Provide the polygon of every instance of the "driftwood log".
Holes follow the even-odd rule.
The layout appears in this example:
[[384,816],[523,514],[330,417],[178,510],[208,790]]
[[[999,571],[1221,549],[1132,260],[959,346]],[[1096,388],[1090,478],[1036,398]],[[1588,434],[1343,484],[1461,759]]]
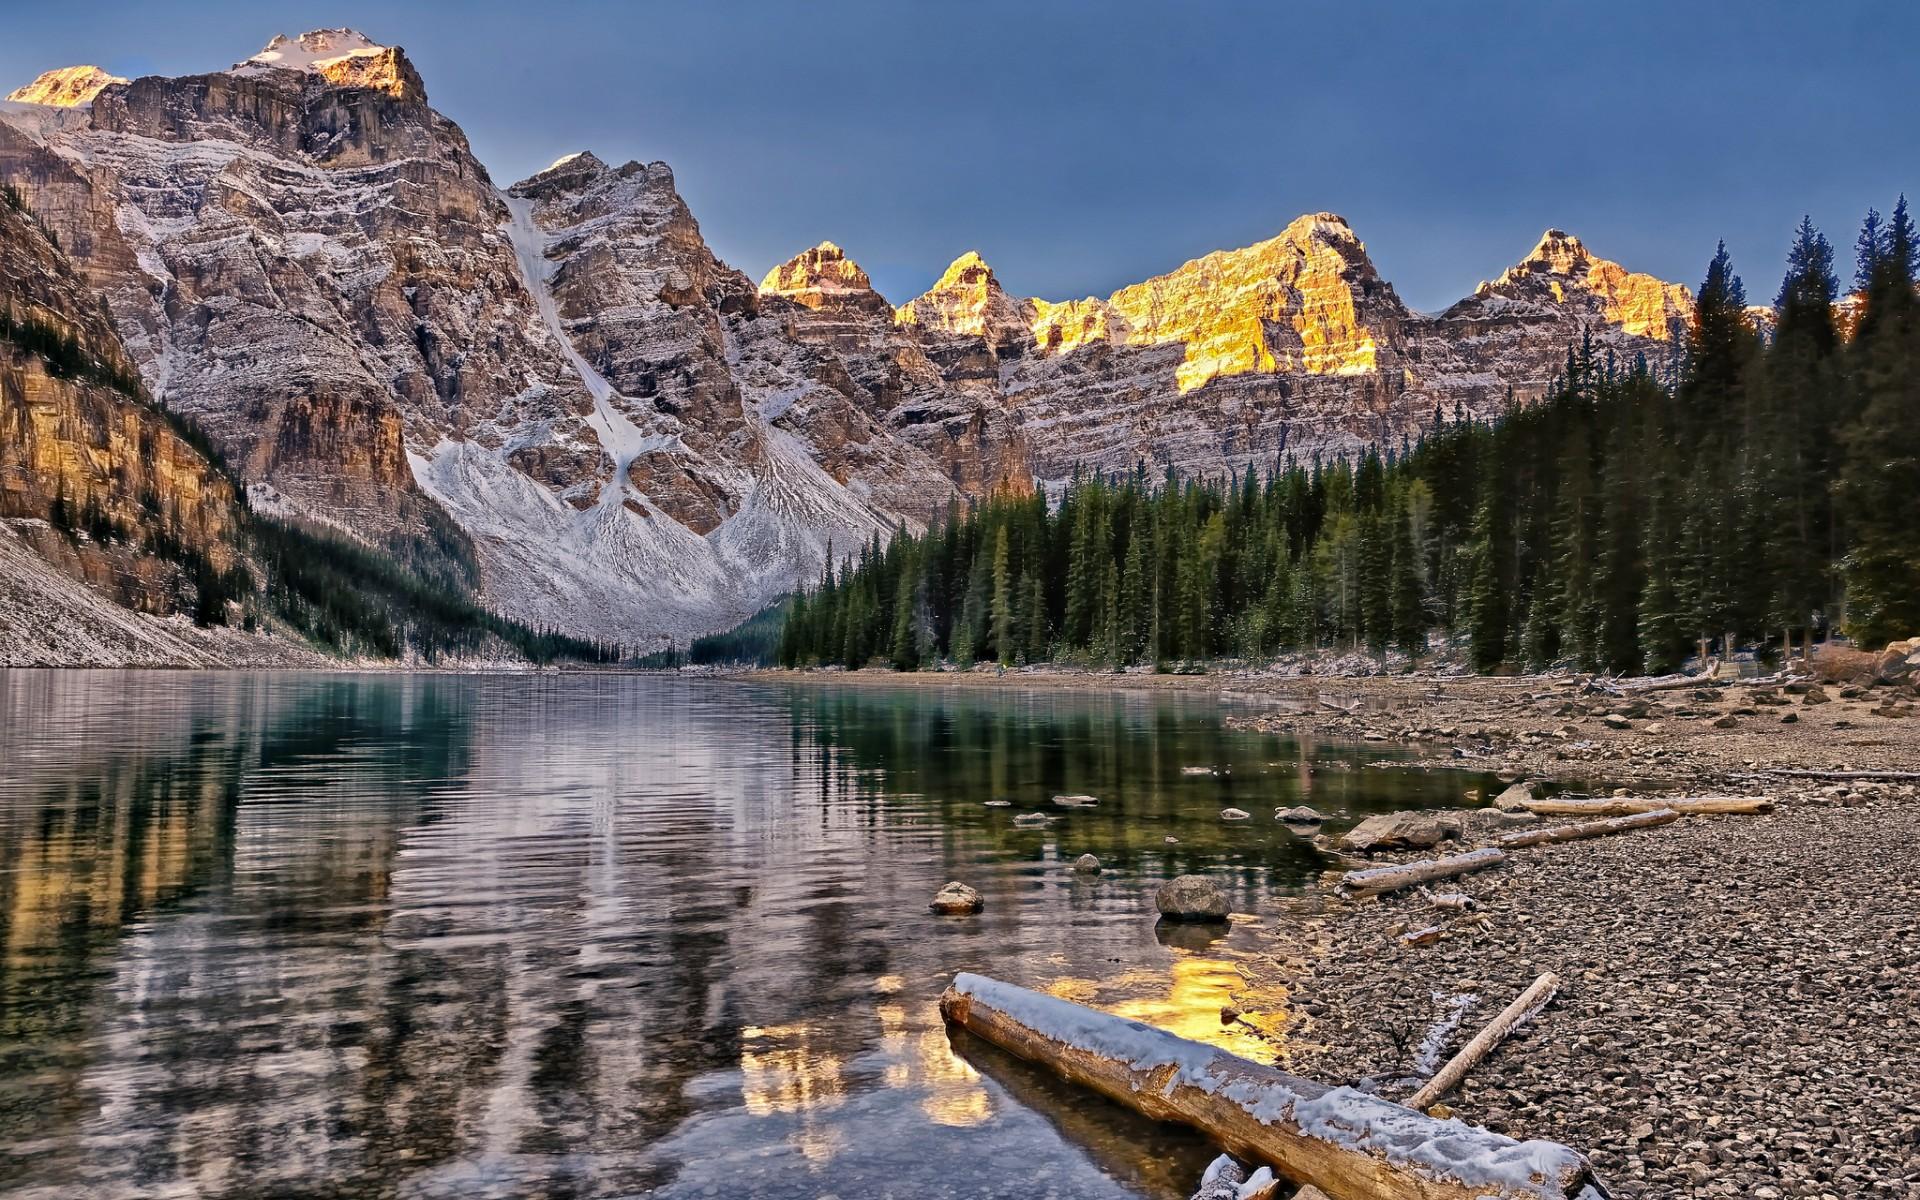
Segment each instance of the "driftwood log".
[[1151,1118],[1187,1124],[1209,1134],[1231,1154],[1265,1164],[1296,1184],[1317,1186],[1335,1200],[1570,1200],[1594,1182],[1586,1157],[1565,1146],[1541,1141],[1520,1142],[1458,1121],[1441,1121],[1351,1088],[1329,1088],[1152,1027],[984,977],[961,973],[940,1000],[945,1020]]
[[1714,814],[1757,814],[1771,812],[1773,800],[1767,797],[1705,796],[1701,797],[1595,797],[1591,798],[1553,797],[1522,801],[1522,808],[1537,815],[1604,817],[1648,813],[1666,809],[1681,815]]
[[1381,895],[1434,880],[1456,876],[1498,865],[1507,856],[1499,848],[1485,848],[1461,854],[1396,866],[1387,866],[1347,872],[1338,884],[1342,892],[1353,898],[1365,898]]
[[1554,844],[1661,826],[1678,820],[1681,814],[1667,807],[1652,811],[1553,827],[1521,831],[1503,835],[1494,840],[1497,847],[1508,850],[1543,844]]
[[1521,1023],[1546,1005],[1558,989],[1560,980],[1550,972],[1542,975],[1411,1096],[1406,1100],[1409,1108],[1424,1110],[1457,1085],[1472,1068],[1483,1059]]

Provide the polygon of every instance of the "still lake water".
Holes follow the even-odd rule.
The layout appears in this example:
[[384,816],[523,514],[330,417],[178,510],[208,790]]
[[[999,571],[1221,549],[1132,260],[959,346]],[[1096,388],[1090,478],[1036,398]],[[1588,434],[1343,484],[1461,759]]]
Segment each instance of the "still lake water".
[[[1152,885],[1182,871],[1210,871],[1233,891],[1235,909],[1279,921],[1272,901],[1315,876],[1319,858],[1271,818],[1274,807],[1307,802],[1347,823],[1375,810],[1457,803],[1478,776],[1363,769],[1380,751],[1225,731],[1219,701],[1162,693],[795,686],[606,675],[528,677],[0,671],[0,1193],[12,1197],[1063,1197],[1186,1197],[1211,1153],[1196,1136],[1145,1121],[943,1029],[935,1000],[961,968],[1036,986],[1256,1054],[1217,1015],[1260,929],[1246,924],[1220,939],[1155,927]],[[926,901],[952,877],[979,887],[988,907],[976,918],[935,918]],[[1108,866],[1091,881],[1067,870],[1087,850]],[[1094,809],[1055,808],[1056,792],[1097,795]],[[1044,829],[1015,826],[1021,812],[1055,815]],[[1255,817],[1222,823],[1229,804]]]

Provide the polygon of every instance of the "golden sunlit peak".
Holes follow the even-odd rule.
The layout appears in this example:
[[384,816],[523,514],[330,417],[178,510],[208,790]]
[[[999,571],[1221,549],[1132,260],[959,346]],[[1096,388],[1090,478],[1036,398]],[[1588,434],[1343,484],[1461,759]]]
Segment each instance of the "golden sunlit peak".
[[5,97],[9,101],[36,104],[54,107],[75,107],[89,103],[107,86],[129,82],[126,78],[113,75],[94,65],[78,65],[45,71],[31,83],[14,90]]
[[785,296],[807,307],[818,309],[832,303],[837,305],[850,303],[879,310],[886,306],[873,290],[870,277],[833,241],[823,241],[769,271],[760,282],[759,290],[763,293]]
[[978,281],[982,277],[991,282],[994,278],[992,269],[976,250],[969,250],[952,261],[935,286],[935,290]]
[[1579,238],[1555,227],[1544,232],[1533,250],[1522,260],[1524,264],[1542,264],[1555,273],[1571,274],[1591,260],[1591,255]]

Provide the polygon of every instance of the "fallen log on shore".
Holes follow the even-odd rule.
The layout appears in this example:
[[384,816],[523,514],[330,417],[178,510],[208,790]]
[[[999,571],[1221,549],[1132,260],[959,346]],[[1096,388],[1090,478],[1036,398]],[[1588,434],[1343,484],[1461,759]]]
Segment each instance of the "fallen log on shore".
[[1669,808],[1661,808],[1652,811],[1547,828],[1505,834],[1495,839],[1495,846],[1508,850],[1543,844],[1555,844],[1664,825],[1679,820],[1681,813]]
[[1423,1111],[1459,1083],[1473,1066],[1483,1059],[1521,1023],[1546,1005],[1557,991],[1560,981],[1553,973],[1544,973],[1410,1097],[1406,1106]]
[[1522,806],[1525,810],[1541,816],[1621,816],[1646,813],[1667,809],[1681,815],[1716,814],[1760,814],[1772,811],[1774,801],[1769,797],[1707,796],[1703,797],[1596,797],[1590,798],[1554,797],[1523,801]]
[[1266,1164],[1296,1184],[1317,1186],[1335,1200],[1572,1200],[1595,1183],[1590,1165],[1582,1154],[1557,1143],[1515,1140],[1456,1120],[1438,1120],[1351,1088],[1330,1088],[1151,1027],[984,977],[962,973],[940,999],[944,1019],[1019,1057],[1043,1064],[1072,1081],[1158,1120],[1186,1123],[1210,1135],[1231,1153]]
[[1496,848],[1485,848],[1434,860],[1423,860],[1410,864],[1380,867],[1347,872],[1339,883],[1340,890],[1352,898],[1366,898],[1385,894],[1434,880],[1456,876],[1498,865],[1506,857],[1503,850]]

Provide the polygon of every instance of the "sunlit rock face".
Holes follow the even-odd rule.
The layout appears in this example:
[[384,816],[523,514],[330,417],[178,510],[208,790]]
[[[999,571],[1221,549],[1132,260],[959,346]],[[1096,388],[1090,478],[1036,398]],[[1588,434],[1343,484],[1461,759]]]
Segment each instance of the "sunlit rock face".
[[[0,533],[10,551],[17,536],[37,551],[42,561],[7,553],[8,571],[51,570],[82,581],[121,605],[157,614],[176,612],[186,588],[182,567],[136,549],[164,537],[225,570],[237,560],[233,539],[240,516],[239,500],[225,478],[144,399],[111,382],[110,375],[132,377],[132,366],[116,331],[95,296],[30,216],[0,202],[0,306],[13,321],[71,341],[83,360],[105,368],[97,374],[52,370],[41,356],[0,340]],[[45,523],[58,504],[75,526],[93,533],[69,538]],[[122,539],[95,535],[102,520],[131,535]],[[76,626],[77,638],[96,632]]]
[[109,74],[97,66],[82,65],[45,71],[30,84],[16,89],[5,96],[8,101],[54,107],[74,107],[90,103],[101,90],[110,85],[126,83],[126,79]]
[[1684,341],[1694,309],[1690,291],[1593,255],[1575,236],[1549,229],[1530,253],[1492,282],[1482,283],[1471,295],[1424,324],[1420,334],[1424,390],[1444,404],[1461,403],[1470,412],[1483,413],[1503,403],[1508,393],[1523,404],[1543,395],[1555,373],[1563,369],[1568,349],[1589,340],[1596,356],[1611,355],[1622,369],[1641,356],[1656,371],[1670,367]]
[[779,296],[815,311],[851,309],[876,313],[891,312],[891,306],[875,291],[867,274],[834,243],[827,240],[767,272],[758,289],[764,295]]
[[1032,302],[1015,300],[1005,292],[990,266],[973,250],[953,261],[931,289],[895,311],[895,321],[902,328],[929,338],[951,335],[981,339],[992,351],[1017,353],[1031,338]]

